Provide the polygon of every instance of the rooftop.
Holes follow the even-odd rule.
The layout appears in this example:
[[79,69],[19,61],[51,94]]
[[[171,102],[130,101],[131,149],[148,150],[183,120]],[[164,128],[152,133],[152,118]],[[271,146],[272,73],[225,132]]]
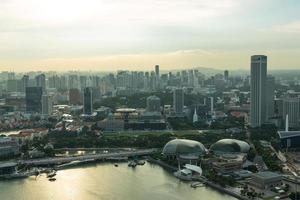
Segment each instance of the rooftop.
[[282,176],[281,175],[277,173],[269,171],[262,171],[264,172],[260,172],[253,174],[253,176],[263,179],[277,178]]
[[300,135],[300,131],[278,131],[278,134],[280,138],[281,139],[293,137],[299,137]]

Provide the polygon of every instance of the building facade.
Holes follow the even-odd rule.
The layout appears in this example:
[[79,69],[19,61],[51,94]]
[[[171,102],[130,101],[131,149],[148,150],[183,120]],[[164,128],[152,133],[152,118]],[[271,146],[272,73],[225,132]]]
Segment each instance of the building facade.
[[26,104],[26,112],[33,113],[41,113],[42,109],[42,96],[43,94],[42,87],[27,87],[26,90],[26,94],[25,98]]
[[291,128],[295,128],[299,127],[299,116],[300,102],[298,98],[286,98],[284,99],[283,100],[283,118],[286,119],[286,115],[288,115],[288,126]]
[[173,91],[173,108],[176,115],[178,114],[182,114],[183,113],[184,101],[184,93],[182,88],[178,88]]
[[255,55],[251,57],[251,75],[250,88],[251,92],[250,99],[251,99],[250,106],[251,106],[250,111],[250,123],[251,127],[259,127],[266,122],[266,91],[267,69],[267,56],[261,55]]
[[83,99],[84,113],[85,114],[89,115],[92,114],[93,110],[93,99],[92,88],[88,87],[84,89]]

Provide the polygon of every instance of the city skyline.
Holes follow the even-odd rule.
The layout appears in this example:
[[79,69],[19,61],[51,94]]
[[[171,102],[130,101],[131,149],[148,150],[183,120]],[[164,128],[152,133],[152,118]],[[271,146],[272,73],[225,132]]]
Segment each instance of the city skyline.
[[[135,1],[131,0],[110,2],[93,0],[85,1],[79,0],[73,1],[65,0],[43,1],[33,0],[28,1],[12,0],[0,2],[1,11],[0,16],[1,25],[0,30],[0,70],[17,71],[46,71],[51,70],[60,71],[77,70],[114,71],[122,69],[135,70],[148,70],[158,63],[166,70],[184,68],[203,67],[232,70],[236,69],[249,70],[249,57],[256,54],[269,55],[268,69],[299,69],[300,62],[297,58],[300,53],[299,47],[300,17],[298,13],[300,5],[299,1],[291,0],[283,2],[278,0],[251,1],[223,0],[211,2],[206,0],[185,2],[180,0],[172,1]],[[275,9],[277,14],[273,15]]]

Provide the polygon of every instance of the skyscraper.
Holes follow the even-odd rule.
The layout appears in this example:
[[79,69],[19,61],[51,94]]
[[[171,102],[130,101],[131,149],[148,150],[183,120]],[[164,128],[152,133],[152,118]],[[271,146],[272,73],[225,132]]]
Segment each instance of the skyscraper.
[[41,75],[37,75],[35,78],[36,82],[36,86],[39,87],[41,87],[43,92],[47,91],[46,90],[46,79],[45,74],[39,74]]
[[93,101],[92,88],[88,87],[84,89],[83,102],[84,110],[84,114],[90,115],[91,113],[92,115],[93,109]]
[[266,119],[266,90],[267,68],[267,56],[261,55],[253,55],[255,56],[251,56],[251,82],[250,87],[251,93],[250,100],[251,98],[250,107],[250,123],[251,127],[258,127],[265,123]]
[[51,115],[53,106],[53,101],[52,96],[48,95],[43,95],[42,98],[42,114],[45,115]]
[[42,93],[43,95],[42,87],[27,87],[26,90],[26,95],[25,99],[26,103],[26,112],[33,113],[41,113],[42,109]]
[[160,74],[159,65],[156,65],[155,68],[156,82],[156,89],[159,89],[160,87]]
[[266,116],[268,121],[271,117],[274,117],[275,106],[274,101],[275,103],[274,99],[275,83],[275,79],[274,77],[269,75],[268,77],[267,75],[266,92]]
[[226,70],[224,72],[224,80],[227,81],[228,81],[229,77],[229,72],[230,71]]
[[181,115],[183,113],[184,101],[184,93],[182,88],[176,88],[178,89],[174,89],[173,94],[173,107],[176,115]]
[[283,101],[283,119],[286,119],[286,115],[288,115],[288,127],[295,128],[299,127],[299,118],[300,100],[297,98],[285,98]]
[[24,75],[21,80],[21,86],[22,84],[21,91],[21,92],[25,92],[26,91],[26,87],[28,87],[29,81],[29,76],[28,75]]
[[81,100],[80,90],[76,88],[72,88],[74,89],[70,89],[69,92],[69,103],[72,105],[78,105],[82,103]]

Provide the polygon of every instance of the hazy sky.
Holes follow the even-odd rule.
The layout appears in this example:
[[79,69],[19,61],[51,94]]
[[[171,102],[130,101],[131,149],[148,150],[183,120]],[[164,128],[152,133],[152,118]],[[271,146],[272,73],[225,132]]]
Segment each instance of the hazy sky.
[[266,54],[268,58],[269,68],[276,69],[285,67],[291,69],[300,69],[300,0],[294,0],[0,0],[0,70],[24,71],[29,70],[90,70],[143,69],[152,69],[155,64],[160,64],[162,69],[200,67],[208,67],[234,69],[248,69],[251,54]]

